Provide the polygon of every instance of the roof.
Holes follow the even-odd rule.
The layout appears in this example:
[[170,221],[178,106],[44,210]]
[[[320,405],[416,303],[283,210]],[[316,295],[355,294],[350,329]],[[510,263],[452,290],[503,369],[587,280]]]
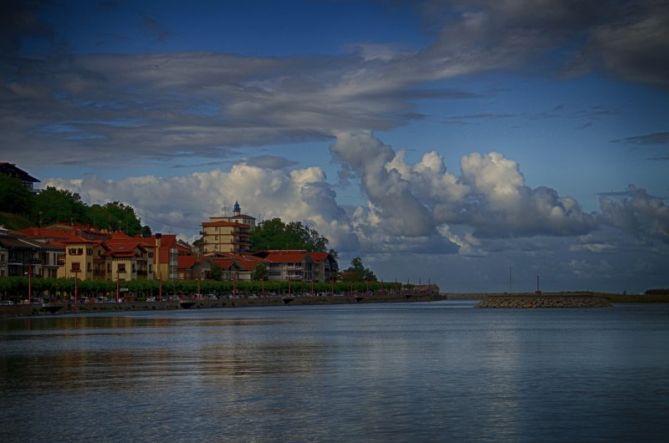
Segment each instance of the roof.
[[203,222],[202,225],[204,227],[241,227],[250,228],[250,226],[246,224],[224,220],[214,220],[216,221],[211,221]]
[[0,162],[0,173],[8,176],[13,177],[25,182],[29,182],[33,183],[38,182],[41,180],[39,180],[33,177],[25,171],[15,166],[15,164],[7,162]]
[[313,261],[317,263],[320,263],[326,261],[331,255],[330,253],[324,252],[311,252],[310,255]]
[[240,270],[247,271],[252,271],[260,264],[269,262],[268,260],[261,258],[251,254],[244,254],[224,253],[219,252],[211,254],[207,256],[215,259],[213,260],[220,259],[232,260],[239,266]]
[[196,263],[197,263],[199,258],[194,256],[179,256],[177,257],[177,261],[178,269],[181,270],[186,269],[190,269]]
[[268,262],[275,263],[296,263],[303,262],[308,256],[309,252],[305,250],[267,250],[265,258]]
[[51,239],[55,239],[66,240],[72,238],[77,238],[76,234],[72,231],[68,231],[59,229],[44,228],[34,227],[26,228],[19,231],[23,235],[33,238]]
[[94,240],[88,239],[75,235],[74,235],[63,241],[64,244],[100,244],[103,242],[100,240]]

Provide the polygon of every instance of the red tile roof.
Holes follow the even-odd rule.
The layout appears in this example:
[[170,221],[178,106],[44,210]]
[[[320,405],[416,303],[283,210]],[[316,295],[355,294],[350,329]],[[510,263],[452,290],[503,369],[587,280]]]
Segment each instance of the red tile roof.
[[222,220],[217,220],[219,221],[215,221],[203,222],[202,225],[204,227],[238,227],[243,228],[250,229],[250,225]]
[[19,232],[29,237],[36,238],[66,239],[67,239],[75,235],[73,232],[56,229],[42,228],[35,227],[31,227],[20,230]]
[[277,263],[299,263],[304,261],[306,256],[310,253],[304,250],[268,250],[265,258],[268,262]]
[[199,261],[199,257],[191,256],[178,256],[177,261],[178,269],[181,270],[189,269]]
[[329,253],[325,252],[311,252],[310,254],[313,261],[317,263],[320,263],[326,261],[330,255]]

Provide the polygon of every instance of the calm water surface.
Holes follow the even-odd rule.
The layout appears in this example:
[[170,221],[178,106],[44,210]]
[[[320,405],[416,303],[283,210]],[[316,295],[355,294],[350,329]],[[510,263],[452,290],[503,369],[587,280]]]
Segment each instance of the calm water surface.
[[118,313],[107,315],[21,319],[0,321],[0,441],[295,441],[543,441],[667,441],[669,437],[669,305],[622,305],[600,310],[478,310],[469,301],[401,304],[309,307],[278,307],[189,311]]

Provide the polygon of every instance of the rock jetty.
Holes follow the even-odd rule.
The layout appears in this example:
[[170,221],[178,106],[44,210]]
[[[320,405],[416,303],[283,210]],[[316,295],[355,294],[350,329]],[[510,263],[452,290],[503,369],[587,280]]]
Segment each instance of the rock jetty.
[[586,295],[539,295],[501,295],[487,296],[483,298],[477,307],[482,308],[499,308],[522,309],[553,308],[596,308],[611,307],[610,303],[606,298]]

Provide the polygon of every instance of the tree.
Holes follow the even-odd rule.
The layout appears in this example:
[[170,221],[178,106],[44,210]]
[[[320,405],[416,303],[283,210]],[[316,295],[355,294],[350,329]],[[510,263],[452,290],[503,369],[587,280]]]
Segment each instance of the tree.
[[342,279],[346,281],[377,281],[377,278],[372,270],[367,268],[363,265],[361,257],[354,257],[351,262],[351,266],[343,271],[342,275]]
[[300,222],[292,222],[285,224],[279,217],[260,223],[256,229],[252,231],[251,236],[252,251],[258,251],[272,249],[286,250],[287,249],[302,249],[314,252],[325,252],[328,243],[328,239],[320,235],[316,230],[305,225]]
[[35,196],[33,208],[33,219],[38,221],[41,224],[48,224],[60,222],[79,223],[87,223],[87,207],[81,200],[79,194],[66,190],[57,189],[54,187],[47,187]]
[[30,214],[33,204],[33,195],[20,180],[0,173],[0,211],[16,214]]
[[214,280],[218,280],[218,281],[222,280],[223,272],[222,268],[219,267],[219,266],[212,262],[210,264],[209,279]]
[[265,280],[267,277],[268,273],[267,268],[263,263],[259,263],[254,269],[253,271],[252,278],[254,280]]
[[140,219],[136,215],[132,207],[119,202],[111,202],[102,206],[98,204],[93,205],[87,208],[87,218],[92,225],[99,228],[115,231],[120,230],[132,236],[140,234],[145,234],[147,229],[150,236],[150,227],[142,227]]

